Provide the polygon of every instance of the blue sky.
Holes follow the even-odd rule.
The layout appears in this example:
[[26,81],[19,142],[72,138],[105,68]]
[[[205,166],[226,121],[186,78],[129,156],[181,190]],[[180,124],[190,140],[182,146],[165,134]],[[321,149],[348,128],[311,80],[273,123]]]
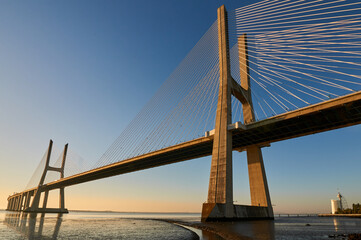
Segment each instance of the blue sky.
[[[158,1],[137,0],[129,1],[2,1],[0,5],[0,173],[0,208],[6,208],[6,197],[14,191],[22,191],[42,157],[50,138],[54,140],[55,147],[60,148],[68,142],[72,150],[87,160],[93,161],[98,159],[161,85],[216,19],[216,9],[223,4],[232,9],[246,5],[255,1],[226,1],[214,0]],[[361,194],[358,190],[361,178],[359,174],[361,150],[359,146],[360,126],[347,128],[277,143],[263,150],[272,201],[276,212],[330,212],[330,199],[336,197],[338,188],[350,203],[361,202]],[[207,197],[210,157],[190,161],[124,175],[71,187],[66,190],[66,204],[69,209],[88,209],[134,211],[180,211],[199,212]],[[234,153],[235,200],[240,204],[249,202],[246,160],[244,154]]]

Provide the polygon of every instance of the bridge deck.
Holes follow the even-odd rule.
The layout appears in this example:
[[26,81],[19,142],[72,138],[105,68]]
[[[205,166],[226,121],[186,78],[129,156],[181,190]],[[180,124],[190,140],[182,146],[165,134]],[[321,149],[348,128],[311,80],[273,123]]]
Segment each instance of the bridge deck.
[[302,108],[247,125],[247,130],[235,132],[233,135],[233,144],[234,148],[241,148],[249,145],[270,143],[288,139],[317,133],[354,125],[361,123],[361,92],[357,92],[345,96],[333,99],[317,104]]
[[[261,121],[246,125],[244,129],[237,129],[233,130],[233,149],[242,150],[248,146],[256,144],[262,145],[283,140],[307,135],[334,129],[353,125],[361,123],[361,92],[355,93],[289,112]],[[211,155],[212,151],[213,136],[200,138],[129,159],[116,163],[108,165],[46,184],[43,190],[50,190],[104,178],[117,175],[174,163]],[[36,189],[29,189],[24,192],[34,191]],[[22,193],[18,193],[8,198],[17,196]]]

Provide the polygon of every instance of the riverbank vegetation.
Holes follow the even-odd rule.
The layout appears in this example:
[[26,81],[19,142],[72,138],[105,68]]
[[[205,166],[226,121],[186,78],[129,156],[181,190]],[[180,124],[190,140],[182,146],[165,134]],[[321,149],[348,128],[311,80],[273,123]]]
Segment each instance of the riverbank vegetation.
[[359,202],[358,204],[354,204],[353,203],[352,208],[348,208],[340,210],[342,209],[339,208],[336,212],[336,214],[361,214],[361,205]]

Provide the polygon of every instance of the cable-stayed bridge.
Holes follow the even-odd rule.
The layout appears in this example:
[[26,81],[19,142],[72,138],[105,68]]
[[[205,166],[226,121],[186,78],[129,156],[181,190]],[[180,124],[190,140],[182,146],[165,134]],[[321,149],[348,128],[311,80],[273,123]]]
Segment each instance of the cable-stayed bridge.
[[[94,166],[85,168],[79,165],[78,158],[68,153],[67,145],[57,161],[51,162],[52,142],[25,190],[8,197],[8,210],[32,212],[66,212],[64,198],[64,187],[135,171],[211,155],[212,160],[207,203],[203,203],[202,220],[246,218],[274,218],[262,156],[261,148],[274,142],[357,124],[361,122],[361,68],[360,36],[361,2],[337,0],[327,1],[320,0],[294,1],[266,0],[228,12],[223,5],[218,10],[218,18],[153,97]],[[251,198],[251,206],[233,205],[232,168],[232,150],[247,152]],[[49,190],[60,189],[59,209],[46,208]],[[54,172],[60,172],[60,179],[52,178]]]

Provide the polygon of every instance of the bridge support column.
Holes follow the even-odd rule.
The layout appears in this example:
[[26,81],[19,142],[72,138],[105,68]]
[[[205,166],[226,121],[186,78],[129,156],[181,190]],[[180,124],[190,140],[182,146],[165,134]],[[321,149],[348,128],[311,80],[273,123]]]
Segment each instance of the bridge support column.
[[[64,187],[61,187],[59,190],[59,207],[62,211],[67,212],[67,210],[65,208],[65,194]],[[67,153],[68,144],[66,144],[64,150],[62,162],[60,173],[60,177],[61,179],[64,178],[64,172],[65,164]]]
[[17,209],[17,211],[21,211],[21,196],[18,196]]
[[15,210],[18,211],[19,211],[19,206],[20,200],[18,195],[16,198],[16,206]]
[[40,199],[41,195],[40,187],[38,187],[32,200],[29,208],[25,209],[25,212],[37,212],[37,211],[39,208]]
[[13,211],[14,211],[15,199],[13,198],[11,198],[10,210]]
[[232,133],[228,131],[228,125],[231,124],[231,86],[230,63],[229,58],[227,13],[224,6],[221,6],[218,10],[218,28],[219,48],[220,80],[218,100],[216,118],[211,167],[207,203],[203,203],[202,214],[202,221],[205,221],[215,219],[231,219],[234,217],[233,196],[232,171]]
[[24,206],[24,210],[28,208],[30,204],[30,200],[32,195],[31,192],[27,192]]
[[10,200],[8,199],[7,207],[6,210],[11,210],[9,209],[10,207]]
[[15,211],[16,198],[12,198],[11,209],[13,211]]
[[13,200],[12,206],[12,210],[15,211],[16,209],[16,198],[17,197],[13,198],[12,202]]
[[[268,218],[274,218],[269,192],[265,170],[263,160],[261,148],[257,146],[246,147],[247,157],[249,178],[251,201],[251,205],[254,207],[262,207],[267,209],[267,214],[261,217]],[[240,72],[241,86],[245,93],[246,101],[242,102],[244,122],[246,125],[255,121],[255,115],[253,110],[253,106],[251,92],[249,74],[249,67],[247,47],[247,37],[245,33],[238,38],[239,61],[240,67]]]
[[17,196],[16,201],[16,209],[14,210],[19,211],[19,208],[20,200],[19,196]]
[[261,149],[257,146],[254,146],[247,148],[247,155],[248,165],[249,179],[251,198],[251,205],[256,206],[267,207],[268,217],[272,218],[274,217],[268,187],[263,161]]
[[20,209],[18,210],[22,211],[23,210],[24,198],[25,197],[24,194],[21,194],[20,201]]
[[60,188],[59,191],[60,189],[59,195],[60,193],[59,200],[59,208],[61,209],[65,209],[65,201],[64,192],[64,188]]
[[13,211],[14,209],[14,198],[10,198],[10,205],[9,210]]
[[20,202],[19,211],[22,211],[23,210],[24,198],[25,196],[23,192],[20,196]]
[[12,211],[15,211],[16,209],[16,197],[12,198],[12,208],[11,206]]
[[247,48],[246,35],[241,36],[238,41],[239,47],[240,68],[241,76],[241,86],[231,77],[230,70],[227,13],[223,5],[218,10],[219,67],[220,69],[220,80],[216,119],[213,141],[212,159],[207,202],[203,204],[202,211],[202,221],[210,221],[246,219],[273,219],[273,212],[268,191],[267,182],[264,169],[261,151],[259,147],[253,146],[247,148],[248,163],[252,204],[251,206],[237,205],[233,205],[232,152],[232,133],[228,130],[228,126],[232,123],[231,100],[231,93],[242,102],[244,119],[246,125],[254,120],[254,115],[251,95],[251,91],[249,87],[249,74]]
[[13,199],[11,198],[9,199],[8,200],[8,206],[7,210],[11,211],[12,209],[13,203]]
[[[35,193],[30,205],[26,207],[24,211],[26,212],[30,212],[39,213],[37,212],[46,213],[68,213],[68,209],[65,209],[64,198],[64,188],[60,188],[59,201],[59,208],[47,208],[47,205],[49,190],[44,189],[44,186],[43,186],[46,175],[48,171],[56,171],[60,173],[60,178],[64,178],[64,173],[65,163],[67,152],[68,144],[66,144],[64,150],[63,154],[62,165],[60,168],[52,167],[49,166],[50,159],[52,147],[53,142],[50,140],[47,157],[45,167],[40,181],[37,190],[35,190]],[[39,208],[40,200],[42,191],[43,193],[44,191],[44,196],[42,208]],[[29,195],[29,202],[30,200],[30,196],[32,195]]]
[[49,191],[45,191],[44,193],[43,204],[42,208],[45,209],[46,209],[48,199]]
[[39,212],[39,207],[42,189],[43,184],[46,176],[47,171],[49,167],[49,165],[51,154],[53,142],[54,141],[50,140],[47,155],[47,157],[44,170],[41,178],[39,184],[32,201],[30,207],[24,211],[28,212]]
[[18,197],[15,198],[15,203],[14,210],[17,211],[18,211],[18,204],[19,200],[18,202]]
[[10,198],[8,198],[8,205],[6,210],[11,211],[12,209],[12,199]]
[[18,210],[18,197],[15,198],[14,211],[16,211]]
[[18,211],[21,211],[22,195],[21,194],[18,198]]

